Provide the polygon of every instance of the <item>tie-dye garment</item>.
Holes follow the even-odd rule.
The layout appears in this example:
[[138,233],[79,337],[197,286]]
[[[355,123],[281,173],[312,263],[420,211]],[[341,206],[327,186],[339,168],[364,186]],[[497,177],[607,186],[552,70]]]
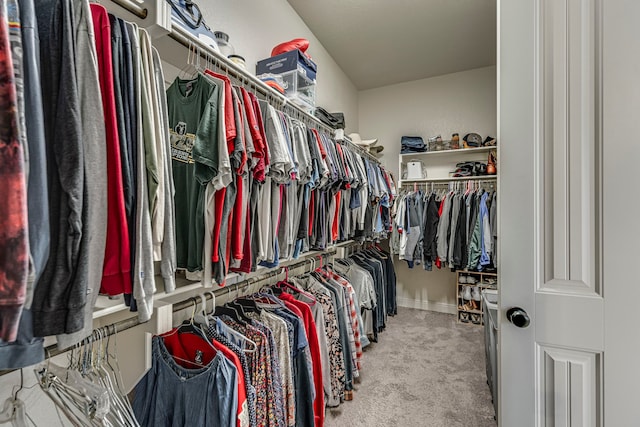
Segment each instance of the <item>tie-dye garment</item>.
[[19,321],[26,293],[26,284],[28,272],[28,242],[25,171],[24,162],[24,153],[18,137],[17,124],[16,92],[8,31],[6,0],[0,0],[0,339],[10,342],[16,339]]

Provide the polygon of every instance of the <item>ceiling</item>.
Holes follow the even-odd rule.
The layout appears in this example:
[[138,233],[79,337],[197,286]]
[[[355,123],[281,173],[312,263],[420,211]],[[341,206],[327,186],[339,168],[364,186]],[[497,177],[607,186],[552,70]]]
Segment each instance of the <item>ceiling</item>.
[[496,0],[326,0],[320,1],[298,0],[287,0],[359,90],[363,90],[492,65],[496,64]]

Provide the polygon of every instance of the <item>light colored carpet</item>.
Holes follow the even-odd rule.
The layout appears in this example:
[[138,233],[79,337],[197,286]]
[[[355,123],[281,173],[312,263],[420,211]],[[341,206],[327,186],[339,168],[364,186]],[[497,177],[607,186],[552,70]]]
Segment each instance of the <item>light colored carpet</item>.
[[490,393],[486,380],[483,330],[481,326],[457,325],[453,315],[399,307],[397,316],[388,318],[386,330],[379,335],[379,342],[373,344],[365,350],[360,381],[354,393],[354,400],[345,402],[337,408],[327,409],[326,427],[380,426],[415,427],[453,427],[457,426],[496,427]]

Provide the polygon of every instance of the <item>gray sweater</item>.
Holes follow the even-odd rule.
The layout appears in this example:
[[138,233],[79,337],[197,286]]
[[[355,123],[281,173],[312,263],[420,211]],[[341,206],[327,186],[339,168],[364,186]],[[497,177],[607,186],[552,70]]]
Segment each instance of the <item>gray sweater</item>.
[[174,291],[176,287],[175,280],[175,275],[177,263],[176,256],[175,225],[175,213],[174,198],[175,190],[173,180],[168,115],[168,111],[165,90],[165,80],[161,64],[160,57],[156,49],[153,47],[153,56],[157,96],[160,102],[160,110],[157,112],[162,120],[159,123],[159,128],[163,130],[162,136],[164,149],[164,195],[160,195],[164,204],[164,230],[161,251],[161,272],[164,283],[165,291],[170,292]]
[[50,256],[34,294],[32,309],[34,316],[34,335],[43,336],[75,332],[84,326],[84,307],[86,303],[89,252],[80,250],[83,230],[84,178],[84,156],[79,95],[75,66],[74,23],[72,0],[36,0],[41,56],[41,77],[47,150],[51,237]]
[[[150,319],[152,312],[152,300],[155,289],[151,219],[149,208],[146,161],[144,126],[138,126],[137,167],[136,173],[137,183],[136,224],[136,241],[133,283],[133,295],[136,301],[138,310],[138,316],[141,321],[146,321]],[[136,83],[135,89],[137,109],[139,116],[137,122],[142,124],[142,103],[144,75],[141,51],[140,33],[136,24],[128,24],[127,28],[130,36],[132,47],[134,75]]]
[[88,264],[85,276],[76,275],[76,280],[84,280],[87,287],[87,303],[84,308],[84,326],[80,331],[67,335],[58,335],[58,346],[62,348],[70,347],[92,333],[93,325],[93,309],[99,293],[103,270],[104,255],[106,240],[107,214],[107,183],[106,154],[106,141],[104,121],[94,119],[104,117],[99,84],[97,54],[92,16],[88,0],[75,0],[75,5],[76,68],[78,83],[84,154],[85,184],[84,188],[83,225],[83,237],[80,250],[92,261]]

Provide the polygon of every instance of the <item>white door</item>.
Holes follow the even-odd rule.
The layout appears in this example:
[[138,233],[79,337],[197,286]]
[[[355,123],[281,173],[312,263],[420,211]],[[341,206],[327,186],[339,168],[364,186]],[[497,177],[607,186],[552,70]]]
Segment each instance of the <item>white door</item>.
[[[499,224],[500,329],[499,338],[500,426],[640,426],[640,271],[640,205],[640,7],[639,0],[498,0]],[[531,321],[527,328],[518,327],[507,319],[508,310],[519,306]],[[515,323],[525,323],[523,315],[514,317]]]

